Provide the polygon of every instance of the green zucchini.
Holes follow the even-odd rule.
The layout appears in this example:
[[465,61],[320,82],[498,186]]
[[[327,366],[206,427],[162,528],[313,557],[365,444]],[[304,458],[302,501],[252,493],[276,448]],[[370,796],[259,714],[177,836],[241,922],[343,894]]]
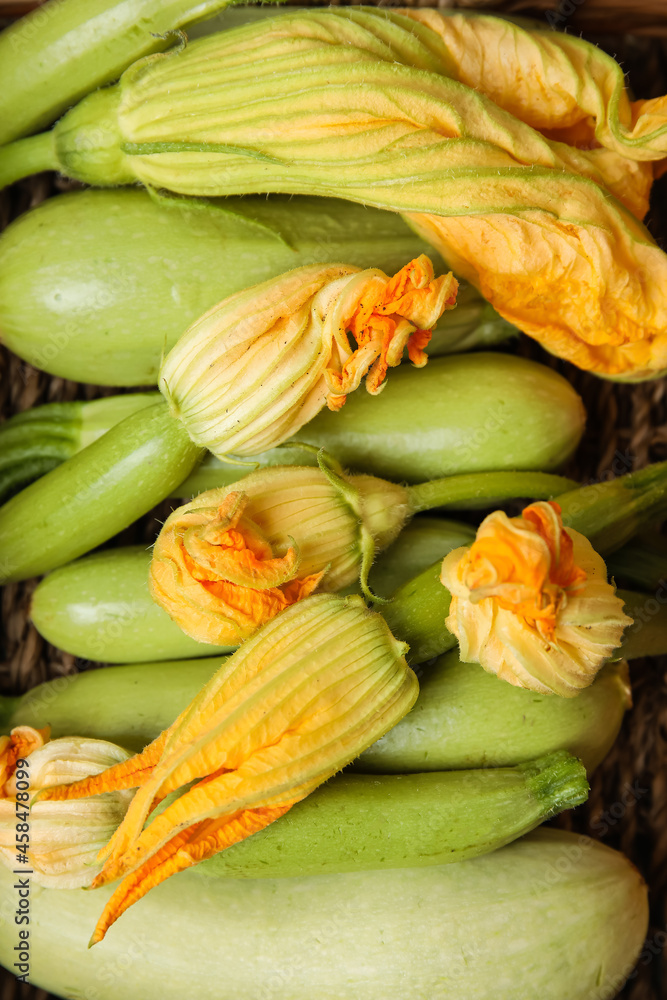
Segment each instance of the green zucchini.
[[6,143],[52,123],[70,106],[91,91],[115,80],[130,63],[146,54],[162,51],[174,45],[174,31],[200,19],[210,17],[226,7],[235,0],[50,0],[18,21],[0,34],[0,143]]
[[[200,315],[231,294],[306,263],[343,261],[363,268],[373,266],[392,274],[421,253],[430,254],[439,273],[447,269],[438,255],[395,214],[331,199],[231,198],[200,209],[164,208],[143,191],[129,189],[108,191],[91,190],[57,196],[18,218],[0,237],[0,337],[20,357],[46,372],[78,381],[123,386],[155,384],[162,355]],[[428,353],[442,353],[496,344],[516,332],[470,285],[460,288],[456,309],[445,313],[435,333]]]
[[166,401],[161,401],[132,414],[82,451],[29,486],[0,508],[0,535],[2,542],[0,561],[0,582],[19,580],[46,572],[95,547],[129,525],[166,496],[189,472],[201,456],[201,450],[191,442],[181,423],[169,417]]
[[0,504],[30,483],[74,455],[129,415],[159,401],[157,393],[133,393],[102,398],[97,400],[48,403],[16,414],[0,425]]
[[[572,699],[557,698],[515,688],[485,672],[480,665],[460,663],[457,651],[452,651],[421,672],[419,697],[412,711],[388,734],[362,754],[354,769],[370,773],[404,773],[517,765],[564,748],[581,759],[590,773],[597,767],[614,742],[631,697],[625,662],[606,665],[591,686]],[[102,668],[44,682],[18,698],[0,698],[0,733],[22,724],[40,728],[50,723],[53,736],[77,735],[108,740],[137,752],[169,726],[220,666],[220,657],[157,663],[147,663]]]
[[582,762],[562,751],[515,767],[402,775],[344,774],[332,779],[259,833],[214,856],[206,866],[206,875],[236,878],[279,878],[353,871],[444,865],[493,851],[523,835],[554,814],[585,802],[589,790]]
[[[462,1000],[588,1000],[615,995],[639,956],[648,923],[647,889],[635,868],[623,856],[594,841],[557,830],[542,829],[494,853],[454,865],[361,872],[294,879],[223,880],[206,877],[206,864],[166,881],[128,911],[102,944],[88,951],[87,940],[112,887],[94,891],[31,889],[30,966],[23,971],[32,983],[62,996],[114,1000],[121,996],[166,1000],[196,997],[200,1000],[329,1000]],[[13,915],[17,905],[16,874],[0,872],[0,911]],[[0,961],[16,974],[18,928],[11,925],[0,941]]]
[[466,768],[511,766],[560,749],[566,749],[582,760],[590,774],[601,763],[616,739],[625,713],[631,702],[627,665],[623,661],[607,664],[600,672],[594,683],[574,698],[566,699],[514,687],[488,673],[479,665],[460,662],[458,650],[451,650],[421,672],[418,700],[410,713],[380,740],[367,749],[355,763],[355,769],[367,773],[402,773]]
[[648,593],[653,591],[661,603],[665,601],[667,586],[667,538],[653,531],[634,538],[624,546],[614,552],[608,562],[609,572],[618,582]]

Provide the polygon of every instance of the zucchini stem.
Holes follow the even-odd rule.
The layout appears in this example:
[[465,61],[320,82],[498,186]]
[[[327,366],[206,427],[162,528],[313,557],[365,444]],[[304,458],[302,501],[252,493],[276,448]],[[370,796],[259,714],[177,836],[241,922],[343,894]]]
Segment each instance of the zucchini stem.
[[15,141],[0,149],[0,189],[26,177],[48,170],[57,170],[59,166],[55,151],[53,136],[52,132],[45,132],[37,135]]

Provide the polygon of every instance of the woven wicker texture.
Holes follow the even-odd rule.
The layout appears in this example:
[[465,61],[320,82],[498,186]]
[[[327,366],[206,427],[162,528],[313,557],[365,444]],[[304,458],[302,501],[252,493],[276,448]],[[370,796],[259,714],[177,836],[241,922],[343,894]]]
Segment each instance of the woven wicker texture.
[[[646,948],[638,968],[620,995],[627,1000],[666,1000],[667,884],[667,661],[652,659],[632,662],[634,708],[628,714],[616,746],[595,775],[588,804],[556,820],[560,826],[594,836],[613,847],[622,849],[640,869],[651,888],[651,924]],[[647,462],[667,458],[667,400],[664,380],[633,387],[603,382],[549,357],[525,336],[512,349],[563,371],[583,397],[589,417],[585,438],[567,473],[585,482],[643,467]],[[667,92],[667,41],[658,36],[667,33],[667,5],[664,0],[603,4],[594,0],[568,0],[558,3],[545,0],[541,15],[533,1],[530,12],[544,18],[544,8],[566,11],[576,7],[574,23],[600,24],[601,12],[607,11],[606,31],[633,26],[651,29],[640,37],[613,34],[588,36],[621,60],[637,97],[651,97]],[[91,667],[43,642],[29,622],[29,604],[34,581],[5,587],[2,593],[2,638],[0,688],[4,693],[19,693],[46,679]],[[42,402],[103,396],[112,390],[50,377],[33,369],[0,347],[0,413],[3,418]],[[0,196],[0,227],[53,193],[73,186],[45,176],[22,183]],[[656,184],[649,223],[654,236],[667,249],[667,178]],[[119,537],[120,544],[152,540],[169,507],[168,502]],[[19,984],[7,973],[0,980],[0,1000],[45,1000],[47,993]],[[495,2],[494,8],[528,13],[524,0],[509,0],[506,4]],[[461,6],[489,7],[485,0],[458,0]],[[568,13],[560,27],[573,26]],[[16,12],[29,6],[13,3]]]

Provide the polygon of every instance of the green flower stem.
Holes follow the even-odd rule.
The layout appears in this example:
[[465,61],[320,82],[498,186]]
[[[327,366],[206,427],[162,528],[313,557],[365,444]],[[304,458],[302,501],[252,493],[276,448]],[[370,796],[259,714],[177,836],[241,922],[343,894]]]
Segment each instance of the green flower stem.
[[408,487],[409,503],[413,512],[435,509],[473,509],[494,507],[510,499],[527,498],[538,500],[552,499],[562,493],[577,487],[575,481],[556,475],[538,472],[483,472],[450,476]]
[[16,141],[0,149],[0,189],[25,177],[48,170],[58,170],[58,162],[54,147],[53,134],[46,132],[29,138]]

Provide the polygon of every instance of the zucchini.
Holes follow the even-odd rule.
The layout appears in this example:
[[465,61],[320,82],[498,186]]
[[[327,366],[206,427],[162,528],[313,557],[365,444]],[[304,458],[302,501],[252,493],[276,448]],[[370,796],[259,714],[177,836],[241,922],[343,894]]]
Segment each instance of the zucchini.
[[[53,571],[38,585],[32,596],[31,618],[39,633],[52,644],[83,659],[114,663],[126,663],[213,655],[218,652],[227,652],[232,647],[217,647],[190,639],[152,599],[148,590],[148,574],[152,553],[142,546],[113,549],[93,554]],[[374,592],[385,596],[421,568],[474,537],[474,530],[465,524],[420,517],[405,528],[395,543],[381,555],[371,571],[369,582]]]
[[136,411],[160,401],[157,393],[135,393],[107,397],[91,401],[76,401],[48,403],[16,414],[0,425],[0,504],[33,481],[60,464],[106,433],[109,429]]
[[383,737],[365,751],[355,763],[355,769],[367,773],[402,773],[466,768],[511,766],[560,749],[566,749],[584,762],[589,773],[594,771],[612,747],[631,701],[627,665],[623,660],[605,665],[593,683],[575,698],[568,699],[517,688],[488,673],[479,665],[460,662],[458,650],[451,650],[421,672],[419,697],[411,712]]
[[[421,672],[419,697],[412,711],[389,733],[362,754],[354,769],[369,773],[398,773],[513,766],[564,748],[582,760],[590,773],[597,767],[614,742],[631,699],[626,664],[622,662],[605,665],[592,685],[574,699],[557,698],[515,688],[485,672],[480,665],[461,663],[455,650]],[[51,726],[53,737],[75,734],[110,741],[138,752],[172,723],[220,666],[220,657],[108,667],[58,678],[41,684],[18,698],[0,698],[0,732],[18,725]]]
[[[86,944],[111,887],[88,892],[31,888],[30,963],[25,973],[35,985],[62,996],[115,1000],[120,996],[166,1000],[197,996],[198,1000],[340,1000],[341,996],[364,1000],[534,1000],[590,1000],[615,994],[639,955],[648,924],[647,890],[638,872],[622,855],[588,838],[544,828],[492,854],[454,865],[322,875],[295,879],[223,880],[206,877],[206,864],[167,880],[129,911],[103,944],[88,951]],[[13,914],[17,905],[16,874],[0,872],[0,911]],[[18,927],[1,935],[0,960],[16,974]]]
[[528,832],[554,814],[585,802],[588,792],[585,769],[575,757],[561,751],[516,767],[403,775],[342,774],[321,787],[268,827],[211,858],[206,867],[206,875],[233,878],[272,878],[448,864],[493,851]]
[[[123,386],[155,384],[163,350],[168,351],[193,321],[231,294],[306,263],[343,261],[363,268],[378,267],[392,274],[421,253],[432,255],[437,272],[446,270],[443,260],[395,214],[331,199],[229,198],[207,208],[164,208],[143,191],[129,189],[108,191],[91,190],[56,196],[14,221],[0,237],[0,333],[5,344],[21,358],[50,373],[78,381]],[[499,316],[472,286],[462,285],[455,310],[445,313],[434,334],[428,353],[444,353],[498,343],[517,331]]]
[[114,663],[123,663],[208,656],[228,652],[235,647],[220,647],[198,642],[186,635],[161,607],[152,600],[148,590],[148,574],[152,552],[144,546],[131,546],[94,553],[54,571],[39,584],[32,596],[31,617],[39,633],[52,644],[83,659]]
[[94,548],[128,526],[162,500],[189,472],[201,456],[201,450],[191,442],[182,425],[169,416],[166,402],[162,400],[127,417],[96,441],[9,500],[0,510],[0,536],[3,544],[0,560],[0,582],[6,583],[44,573]]

